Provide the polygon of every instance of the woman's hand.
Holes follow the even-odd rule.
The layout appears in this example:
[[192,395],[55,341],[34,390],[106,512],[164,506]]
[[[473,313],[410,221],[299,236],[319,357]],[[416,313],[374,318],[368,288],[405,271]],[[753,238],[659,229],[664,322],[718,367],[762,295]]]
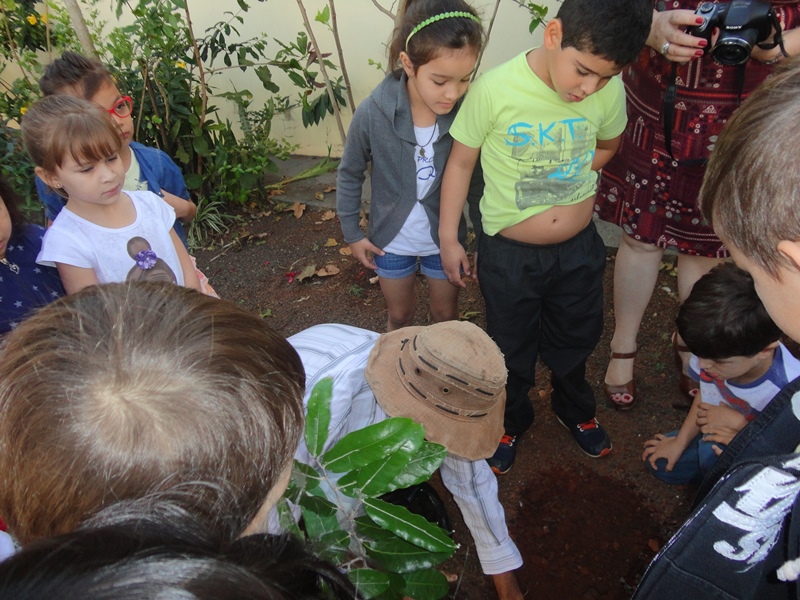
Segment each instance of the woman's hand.
[[349,247],[353,256],[364,266],[373,270],[377,269],[372,256],[376,254],[382,256],[384,255],[384,251],[372,244],[368,238],[363,238],[353,243],[349,243]]
[[700,25],[704,22],[704,18],[697,15],[691,10],[669,10],[661,12],[654,11],[654,15],[650,33],[647,42],[648,46],[661,53],[670,61],[680,63],[687,63],[703,55],[703,50],[708,44],[707,40],[693,36],[685,32],[686,28]]

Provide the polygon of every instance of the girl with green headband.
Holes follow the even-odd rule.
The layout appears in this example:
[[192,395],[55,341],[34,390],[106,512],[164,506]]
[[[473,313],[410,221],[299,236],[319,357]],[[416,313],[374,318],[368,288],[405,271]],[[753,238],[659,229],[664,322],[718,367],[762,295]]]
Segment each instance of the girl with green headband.
[[[434,322],[457,319],[459,288],[448,282],[439,257],[439,196],[442,176],[452,143],[449,130],[472,75],[484,38],[481,22],[474,9],[463,0],[407,0],[400,26],[395,30],[390,47],[389,63],[394,70],[355,111],[338,172],[337,207],[345,239],[357,260],[378,273],[388,312],[387,331],[413,324],[416,307],[415,279],[418,269],[427,277],[430,299],[430,313]],[[362,187],[371,164],[371,198],[368,232],[360,228]],[[480,174],[471,187],[471,197],[476,204],[482,195]],[[466,223],[462,217],[459,236],[462,244],[466,242]]]

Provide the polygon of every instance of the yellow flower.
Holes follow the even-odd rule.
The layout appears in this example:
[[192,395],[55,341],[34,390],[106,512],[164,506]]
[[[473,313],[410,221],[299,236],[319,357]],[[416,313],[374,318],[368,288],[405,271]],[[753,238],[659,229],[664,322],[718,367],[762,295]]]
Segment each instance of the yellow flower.
[[27,107],[22,107],[20,110],[20,114],[23,115],[28,111]]
[[40,20],[43,24],[47,24],[47,15],[45,14],[41,15],[40,16]]
[[177,61],[175,64],[175,66],[182,69],[186,69],[186,63],[183,61]]
[[27,17],[27,21],[31,24],[29,25],[36,25],[37,21],[37,19],[35,15],[32,14]]

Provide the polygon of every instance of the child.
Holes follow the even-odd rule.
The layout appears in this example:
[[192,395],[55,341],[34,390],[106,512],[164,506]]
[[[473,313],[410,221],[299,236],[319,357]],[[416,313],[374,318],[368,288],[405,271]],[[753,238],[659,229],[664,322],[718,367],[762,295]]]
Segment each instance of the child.
[[[484,331],[470,322],[449,321],[424,327],[410,327],[381,335],[346,325],[328,324],[314,326],[290,337],[289,341],[301,357],[306,373],[307,395],[322,378],[333,377],[330,426],[326,448],[330,448],[348,433],[381,421],[389,416],[410,418],[424,425],[427,440],[446,446],[448,452],[440,469],[441,478],[446,488],[452,493],[473,538],[478,557],[485,574],[491,576],[500,600],[522,600],[514,572],[522,563],[521,555],[509,534],[503,508],[498,499],[497,481],[484,459],[492,454],[502,427],[506,375],[500,351]],[[294,458],[310,466],[315,463],[302,441]]]
[[[121,142],[111,117],[95,104],[68,96],[47,96],[30,107],[22,121],[23,141],[35,165],[36,174],[51,188],[66,195],[67,203],[45,235],[37,263],[57,266],[66,293],[73,293],[91,284],[125,281],[132,266],[139,265],[144,269],[152,268],[163,258],[178,285],[200,289],[200,283],[191,258],[172,227],[175,212],[163,199],[148,191],[122,192],[124,165],[118,154]],[[127,248],[129,240],[138,236],[145,238],[153,248],[130,258]]]
[[716,461],[719,453],[742,428],[756,417],[787,383],[800,376],[800,364],[779,341],[781,332],[770,318],[756,293],[752,279],[747,273],[730,263],[716,268],[699,280],[680,309],[677,321],[679,333],[693,353],[690,362],[690,375],[699,382],[699,391],[680,430],[658,435],[644,444],[643,460],[655,476],[669,483],[698,483]]
[[[120,158],[125,168],[124,190],[148,190],[162,197],[175,210],[176,216],[174,227],[181,241],[186,245],[186,237],[182,224],[191,222],[197,210],[189,195],[181,171],[168,155],[162,151],[133,141],[133,104],[131,98],[120,93],[112,75],[100,62],[66,50],[61,57],[46,67],[38,85],[44,95],[66,94],[91,101],[105,110],[113,117],[121,139]],[[53,221],[65,204],[65,199],[47,186],[41,179],[37,178],[36,183],[39,196],[45,206],[47,218]]]
[[439,235],[444,269],[452,285],[464,287],[460,270],[470,274],[468,258],[457,240],[458,223],[464,206],[469,179],[480,155],[486,186],[479,205],[484,233],[478,242],[478,274],[487,312],[487,329],[504,354],[509,372],[504,434],[490,463],[497,473],[506,473],[514,463],[517,437],[529,428],[535,416],[528,394],[534,382],[537,354],[552,372],[552,405],[560,422],[571,432],[583,452],[592,457],[606,456],[613,446],[595,417],[596,399],[585,377],[586,360],[595,347],[603,328],[602,278],[607,254],[592,221],[597,172],[614,154],[626,124],[624,87],[615,75],[638,55],[649,33],[653,3],[644,0],[565,0],[544,30],[544,45],[521,54],[477,79],[451,129],[454,141],[443,180]]
[[300,600],[325,599],[352,600],[360,597],[350,581],[334,566],[311,553],[311,549],[293,536],[249,535],[234,541],[219,540],[204,523],[187,515],[155,514],[148,512],[144,514],[116,515],[109,524],[95,517],[89,527],[39,542],[0,563],[0,597],[27,600],[51,598],[71,598],[84,600],[145,599],[219,600],[226,597],[241,600]]
[[33,309],[51,302],[65,293],[56,269],[49,267],[41,267],[36,264],[36,258],[41,248],[44,231],[43,227],[25,222],[19,209],[19,199],[4,178],[0,177],[0,288],[3,292],[0,296],[0,336],[15,328]]
[[0,514],[23,546],[37,539],[69,532],[100,510],[126,500],[151,499],[156,503],[168,502],[201,519],[208,528],[227,541],[265,529],[268,511],[284,490],[303,425],[304,370],[296,351],[258,317],[231,304],[163,282],[96,285],[46,306],[8,335],[0,366]]
[[[435,322],[457,319],[458,289],[448,284],[439,258],[438,221],[441,174],[453,143],[449,131],[461,98],[466,90],[482,45],[483,31],[475,11],[463,0],[410,0],[390,47],[390,66],[398,68],[381,83],[355,113],[338,171],[337,208],[344,236],[355,258],[378,273],[388,312],[387,331],[412,324],[416,310],[415,277],[418,262],[428,282],[431,316]],[[362,188],[369,163],[371,167],[371,199],[368,238],[359,227]],[[465,243],[466,225],[462,217],[453,226],[458,232],[458,243]]]
[[[636,600],[666,600],[676,598],[731,598],[735,599],[796,598],[800,531],[800,456],[797,452],[800,435],[800,379],[793,380],[766,408],[733,439],[700,486],[693,514],[650,564],[634,596]],[[797,209],[797,192],[800,188],[800,169],[796,168],[800,137],[800,60],[792,58],[745,101],[722,130],[711,154],[700,195],[701,208],[739,267],[751,273],[759,296],[777,326],[796,341],[800,340],[800,213]]]

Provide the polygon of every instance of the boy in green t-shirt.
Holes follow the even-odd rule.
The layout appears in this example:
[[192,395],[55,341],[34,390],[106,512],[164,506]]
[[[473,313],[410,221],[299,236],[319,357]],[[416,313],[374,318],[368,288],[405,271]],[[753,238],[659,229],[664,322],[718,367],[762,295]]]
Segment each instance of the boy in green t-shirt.
[[592,221],[597,172],[616,151],[626,124],[624,87],[616,75],[637,57],[648,36],[652,19],[651,0],[564,0],[556,17],[545,28],[543,45],[520,55],[481,76],[471,88],[451,129],[454,141],[442,183],[439,232],[443,267],[453,285],[464,286],[460,271],[470,273],[469,263],[456,235],[472,172],[480,155],[486,186],[480,204],[482,233],[479,237],[476,268],[487,309],[487,330],[504,353],[508,374],[505,433],[495,454],[489,461],[496,473],[506,473],[514,462],[517,437],[529,428],[535,416],[528,394],[534,382],[537,354],[552,371],[552,406],[560,422],[572,433],[582,451],[595,458],[611,452],[611,441],[595,417],[596,399],[585,377],[585,362],[598,342],[603,326],[602,278],[606,251]]

